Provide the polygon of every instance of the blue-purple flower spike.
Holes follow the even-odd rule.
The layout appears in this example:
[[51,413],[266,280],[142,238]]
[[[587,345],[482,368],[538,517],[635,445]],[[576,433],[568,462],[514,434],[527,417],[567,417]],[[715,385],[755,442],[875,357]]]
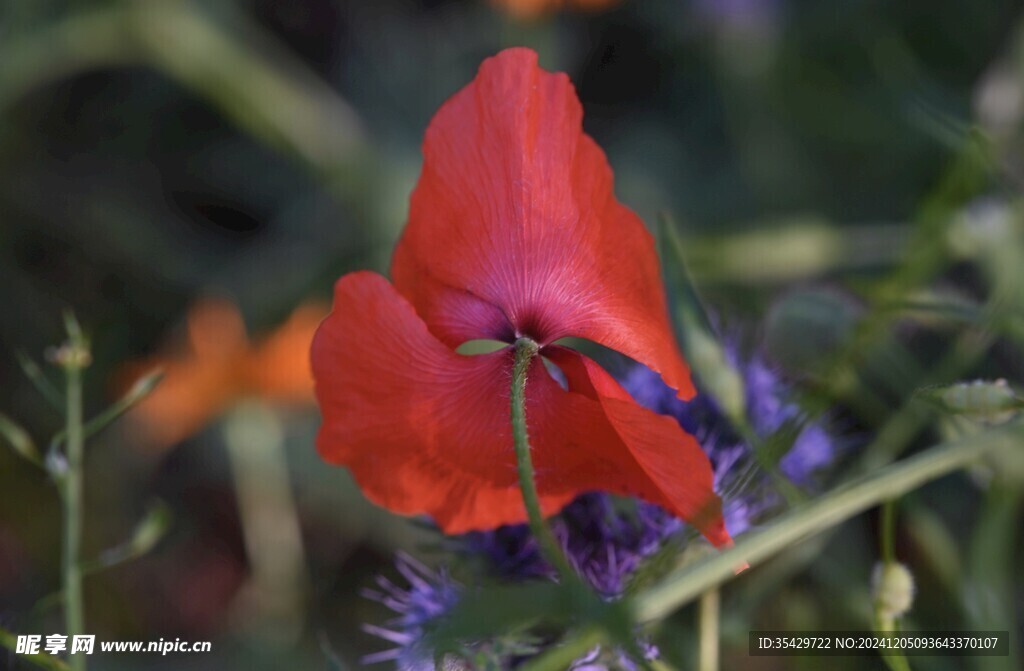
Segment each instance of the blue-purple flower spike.
[[[629,579],[643,560],[658,550],[668,532],[682,528],[682,522],[655,506],[640,505],[636,514],[615,509],[612,497],[599,493],[590,493],[581,496],[565,507],[559,517],[553,521],[554,533],[574,569],[604,598],[615,598],[623,592]],[[511,579],[528,579],[542,576],[553,577],[554,573],[541,557],[534,540],[525,525],[512,525],[485,532],[475,532],[464,536],[466,552],[486,557],[495,575]]]
[[457,602],[461,587],[442,569],[435,572],[404,552],[396,556],[396,568],[408,583],[407,587],[400,586],[382,576],[377,577],[378,588],[363,591],[364,596],[382,603],[398,615],[381,626],[364,623],[363,630],[392,643],[397,647],[368,655],[361,660],[367,664],[390,661],[396,661],[396,667],[402,671],[433,671],[435,667],[432,652],[420,646],[426,624],[445,613]]
[[[621,597],[639,566],[687,527],[685,523],[658,506],[643,502],[624,508],[617,507],[616,499],[604,493],[588,493],[576,498],[552,521],[554,534],[574,569],[606,600]],[[672,416],[699,441],[713,464],[715,490],[723,499],[725,522],[731,536],[739,535],[755,524],[758,516],[781,499],[757,464],[753,451],[710,397],[702,395],[683,403],[656,373],[638,364],[622,383],[639,403],[660,414]],[[812,487],[817,473],[835,459],[836,447],[831,435],[821,423],[807,422],[799,407],[788,399],[788,389],[780,376],[758,357],[742,363],[734,351],[727,351],[728,360],[740,370],[746,388],[746,409],[750,425],[759,438],[766,439],[791,424],[800,431],[779,463],[779,471],[798,487]],[[395,648],[368,656],[365,662],[394,660],[401,671],[419,671],[433,668],[432,656],[417,646],[426,622],[443,614],[457,601],[461,587],[443,572],[434,572],[402,554],[396,564],[410,586],[404,589],[382,578],[377,582],[382,589],[369,594],[399,614],[383,628],[367,624],[366,630],[395,644]],[[484,558],[490,571],[506,580],[555,579],[555,573],[544,560],[526,524],[467,534],[459,540],[462,553]],[[619,650],[595,648],[572,664],[572,671],[633,671],[637,666]],[[658,656],[656,647],[639,642],[649,660]],[[514,669],[520,659],[509,659],[503,668]]]
[[[758,515],[775,502],[776,496],[764,478],[751,477],[756,470],[752,449],[733,428],[715,401],[703,394],[688,402],[680,401],[654,372],[642,366],[635,366],[625,378],[624,387],[643,405],[659,413],[673,416],[689,432],[696,436],[711,460],[715,471],[715,489],[723,498],[727,528],[734,537],[750,528]],[[763,359],[756,357],[744,362],[731,348],[727,353],[728,360],[740,370],[745,386],[745,404],[750,425],[759,438],[767,439],[790,423],[799,428],[799,432],[778,465],[782,475],[798,486],[811,488],[817,473],[832,462],[836,455],[836,444],[826,428],[819,422],[807,422],[800,408],[789,399],[789,389],[783,380]]]

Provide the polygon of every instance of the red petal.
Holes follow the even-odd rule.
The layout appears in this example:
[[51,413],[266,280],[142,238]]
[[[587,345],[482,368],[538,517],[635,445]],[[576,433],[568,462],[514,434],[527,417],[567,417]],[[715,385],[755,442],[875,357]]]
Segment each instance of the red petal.
[[424,141],[424,168],[412,197],[408,224],[395,253],[391,272],[398,290],[410,300],[435,336],[452,348],[475,337],[510,340],[517,335],[528,335],[545,345],[567,335],[587,338],[624,353],[655,370],[686,399],[695,393],[670,327],[653,240],[638,217],[614,198],[612,173],[602,150],[581,130],[582,108],[566,75],[547,73],[538,67],[535,52],[516,47],[484,61],[475,80],[445,103],[431,122]]
[[722,517],[720,500],[713,490],[713,473],[709,460],[694,437],[685,432],[673,418],[654,413],[636,403],[624,389],[594,361],[572,350],[557,346],[544,349],[544,354],[560,368],[566,377],[571,397],[581,396],[600,408],[602,418],[588,417],[584,423],[565,428],[586,437],[590,459],[606,449],[619,468],[612,477],[629,478],[626,488],[618,488],[607,482],[596,482],[593,487],[637,496],[658,504],[694,525],[715,545],[732,544]]
[[[460,356],[434,337],[406,300],[380,275],[363,272],[345,276],[336,284],[334,308],[313,339],[312,358],[316,392],[325,418],[317,442],[324,459],[348,466],[369,499],[402,514],[430,513],[448,534],[524,521],[526,516],[519,491],[511,433],[509,396],[511,349],[480,356]],[[691,520],[717,544],[727,541],[711,488],[711,472],[706,457],[674,421],[642,409],[596,365],[567,349],[547,348],[569,377],[571,391],[564,391],[547,372],[539,357],[531,366],[527,388],[527,415],[543,511],[551,515],[581,492],[597,490],[641,496]]]
[[[325,420],[316,441],[324,460],[348,466],[368,499],[400,514],[430,513],[448,534],[525,520],[511,435],[509,395],[510,349],[479,356],[465,356],[455,353],[432,336],[412,307],[383,277],[366,271],[343,276],[336,284],[334,309],[318,330],[312,345],[312,361],[317,397]],[[544,509],[552,514],[572,498],[569,493],[541,496]]]

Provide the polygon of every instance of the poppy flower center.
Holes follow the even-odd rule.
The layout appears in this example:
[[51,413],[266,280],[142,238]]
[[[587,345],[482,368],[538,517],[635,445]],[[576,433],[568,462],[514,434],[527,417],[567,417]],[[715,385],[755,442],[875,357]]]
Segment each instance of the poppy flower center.
[[541,345],[536,341],[530,337],[526,336],[519,336],[513,345],[517,352],[521,352],[523,356],[528,360],[539,353],[541,349]]
[[530,309],[511,316],[510,320],[513,333],[509,339],[510,344],[521,338],[526,338],[543,347],[551,343],[555,338],[551,337],[557,332],[557,320],[548,318],[543,310]]

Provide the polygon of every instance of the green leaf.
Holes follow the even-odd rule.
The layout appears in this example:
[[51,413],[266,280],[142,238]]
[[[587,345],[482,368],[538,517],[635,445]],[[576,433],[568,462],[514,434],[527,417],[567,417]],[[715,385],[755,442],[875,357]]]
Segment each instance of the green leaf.
[[657,243],[662,264],[666,291],[669,297],[669,305],[678,328],[679,312],[685,312],[688,318],[696,320],[696,325],[707,331],[711,331],[711,323],[698,291],[687,269],[686,245],[679,234],[675,220],[668,212],[660,214],[657,230]]
[[[54,655],[43,653],[28,655],[15,653],[17,659],[21,659],[31,663],[37,667],[51,671],[70,671],[70,667],[62,660]],[[17,648],[17,635],[0,626],[0,647],[6,648],[14,652]]]
[[15,355],[25,375],[37,390],[52,407],[63,414],[65,402],[63,394],[46,376],[41,367],[30,357],[22,351],[16,351]]
[[[152,392],[163,378],[164,374],[163,370],[154,370],[137,380],[125,395],[94,418],[85,423],[83,427],[83,434],[84,440],[92,437],[104,429]],[[66,432],[62,429],[50,440],[50,450],[55,451],[66,439]]]
[[171,512],[169,507],[161,501],[157,501],[150,504],[148,511],[136,526],[131,537],[123,543],[105,551],[96,559],[83,565],[82,569],[84,573],[91,573],[113,567],[140,557],[150,552],[165,535],[170,525],[171,519]]
[[627,594],[635,594],[652,587],[672,571],[682,566],[688,557],[692,558],[698,553],[703,554],[708,546],[698,543],[690,544],[684,540],[684,535],[670,537],[655,553],[644,559],[629,578],[626,588]]
[[595,646],[604,644],[606,640],[606,633],[599,627],[591,626],[585,628],[569,639],[557,645],[553,646],[543,654],[527,662],[520,667],[519,671],[564,671],[569,668],[570,664],[585,654]]
[[19,425],[4,414],[0,413],[0,433],[8,442],[16,453],[32,463],[42,468],[44,467],[42,457],[30,435]]
[[50,593],[40,598],[33,606],[30,612],[30,618],[38,618],[44,616],[54,609],[63,604],[64,600],[64,595],[63,591],[59,590]]
[[762,288],[766,286],[791,285],[795,282],[846,269],[872,268],[900,261],[905,253],[906,225],[896,223],[872,224],[838,224],[814,215],[796,215],[784,217],[753,220],[745,230],[737,229],[722,233],[705,233],[687,237],[686,246],[688,265],[693,276],[705,283],[740,284]]
[[72,310],[67,309],[63,311],[63,319],[70,343],[74,345],[86,346],[86,339],[79,323]]
[[[491,638],[508,631],[523,630],[539,625],[558,627],[568,626],[581,613],[594,614],[603,608],[603,603],[589,590],[575,582],[567,586],[544,581],[523,585],[489,585],[464,594],[452,610],[429,629],[426,636],[430,643],[428,647],[439,652],[456,652],[463,641]],[[502,604],[499,609],[494,604]]]
[[[539,582],[524,585],[490,585],[465,594],[447,615],[430,626],[424,638],[426,648],[433,650],[436,659],[443,659],[449,654],[476,661],[486,661],[488,652],[511,641],[534,641],[533,632],[582,628],[588,640],[612,642],[631,655],[643,669],[648,666],[636,641],[635,620],[632,603],[626,599],[610,602],[604,601],[579,580],[566,584]],[[568,663],[585,653],[596,641],[581,651],[576,644],[558,652],[557,658],[566,662],[561,666],[543,666],[539,668],[567,668]]]
[[684,255],[684,245],[670,217],[663,215],[659,229],[659,242],[661,247],[666,284],[674,327],[691,366],[701,383],[702,389],[717,401],[731,421],[738,427],[747,425],[746,414],[745,387],[743,377],[726,355],[725,350],[714,335],[710,320],[695,287],[686,270]]
[[964,574],[960,548],[957,537],[947,526],[939,514],[927,506],[918,504],[908,508],[906,513],[907,521],[905,527],[916,546],[915,550],[923,556],[923,561],[931,570],[951,596],[961,593],[960,581]]
[[1021,532],[1020,513],[1024,506],[1024,491],[1019,486],[995,483],[987,492],[977,519],[972,529],[966,576],[969,603],[967,610],[971,618],[971,625],[980,629],[985,628],[1007,627],[1012,631],[1016,629],[1014,596],[1020,567],[1013,559]]
[[805,421],[801,419],[793,418],[784,421],[780,427],[769,436],[760,442],[758,449],[758,461],[764,468],[775,470],[781,460],[792,448],[796,440],[804,429]]

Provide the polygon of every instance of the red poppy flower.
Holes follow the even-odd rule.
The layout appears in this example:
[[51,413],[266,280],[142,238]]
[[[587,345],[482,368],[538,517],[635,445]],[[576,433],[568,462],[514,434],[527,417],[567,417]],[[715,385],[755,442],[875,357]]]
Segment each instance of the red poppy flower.
[[[422,174],[412,196],[408,223],[390,267],[394,284],[371,272],[350,273],[336,283],[333,310],[313,338],[312,355],[316,392],[324,418],[317,445],[325,460],[348,466],[368,498],[400,514],[430,513],[448,534],[524,521],[527,516],[518,484],[510,416],[511,346],[486,354],[466,356],[455,349],[469,340],[490,339],[510,343],[527,336],[542,346],[528,373],[526,410],[541,507],[550,515],[583,491],[598,490],[637,496],[658,504],[692,522],[715,544],[728,543],[708,460],[698,444],[674,420],[643,409],[594,361],[555,342],[569,336],[588,339],[616,350],[655,369],[685,399],[695,392],[672,334],[653,241],[640,219],[614,198],[612,174],[602,150],[581,130],[582,108],[566,75],[541,71],[534,51],[515,47],[483,62],[475,80],[444,104],[426,131]],[[565,387],[548,372],[542,357],[563,371]]]

